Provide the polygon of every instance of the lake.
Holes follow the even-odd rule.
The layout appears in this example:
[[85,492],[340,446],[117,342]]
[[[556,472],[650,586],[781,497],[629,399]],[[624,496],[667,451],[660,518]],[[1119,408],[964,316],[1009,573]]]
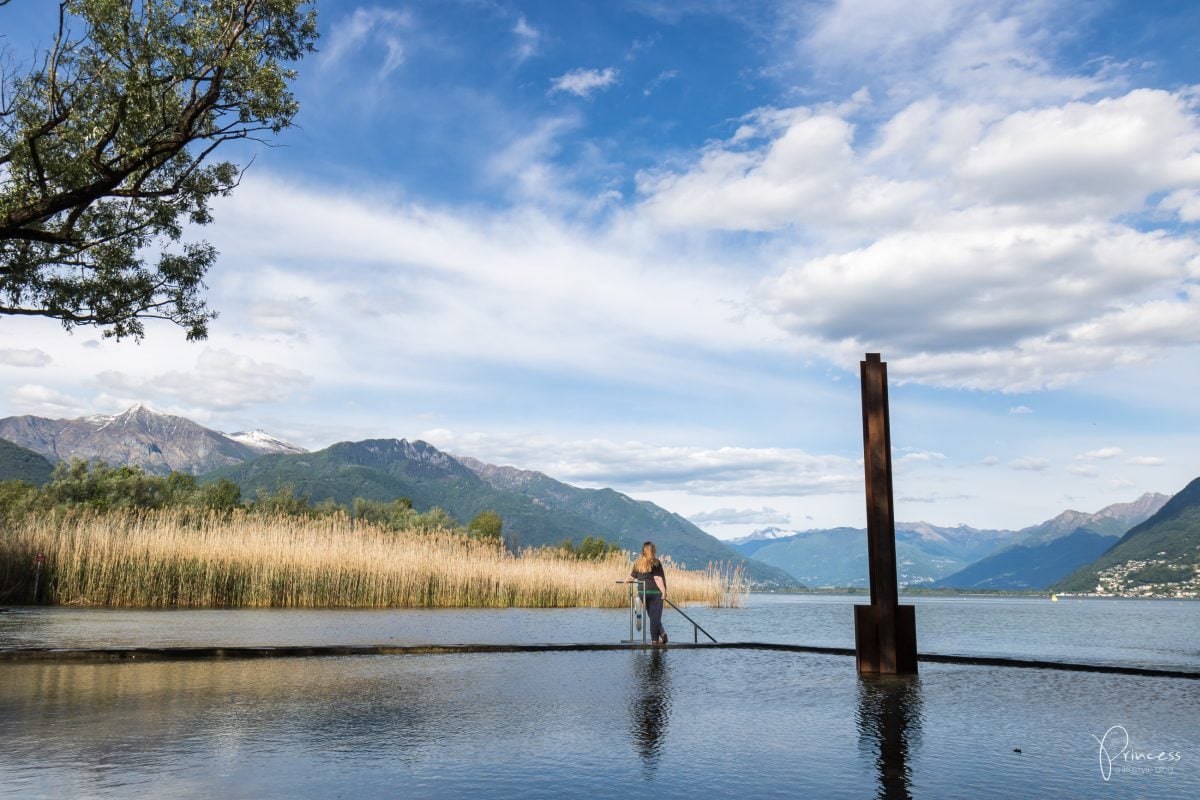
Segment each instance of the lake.
[[[1193,798],[1200,795],[1200,682],[1192,680],[927,663],[916,678],[859,678],[849,657],[747,650],[660,650],[320,658],[174,663],[0,663],[0,797],[551,797],[700,796],[862,798],[1046,797]],[[15,609],[0,615],[0,646],[89,646],[613,642],[628,636],[627,614],[613,610],[177,611],[53,609]],[[1171,601],[916,597],[919,648],[922,652],[1008,656],[1200,671],[1200,603]],[[851,597],[754,595],[745,609],[686,609],[718,639],[852,647]],[[671,611],[664,617],[674,641],[691,640],[690,626]]]

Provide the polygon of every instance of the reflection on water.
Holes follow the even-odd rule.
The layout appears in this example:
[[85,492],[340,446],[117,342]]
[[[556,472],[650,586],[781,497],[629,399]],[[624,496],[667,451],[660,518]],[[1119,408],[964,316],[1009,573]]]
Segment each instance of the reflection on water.
[[873,753],[878,776],[878,800],[912,800],[910,754],[920,746],[921,720],[921,695],[920,678],[915,675],[859,675],[857,716],[860,750]]
[[634,679],[629,703],[634,743],[649,776],[653,776],[659,761],[670,717],[672,688],[668,656],[663,650],[654,649],[647,653],[637,653],[634,664]]
[[[649,651],[292,659],[273,661],[83,664],[0,664],[0,798],[248,798],[501,798],[627,797],[642,790],[658,798],[919,798],[1103,797],[1109,799],[1193,800],[1200,795],[1200,752],[1195,735],[1200,698],[1193,681],[930,664],[918,678],[857,677],[852,658],[734,650]],[[1119,723],[1140,746],[1183,753],[1171,774],[1115,775],[1105,783],[1098,770],[1095,738]]]

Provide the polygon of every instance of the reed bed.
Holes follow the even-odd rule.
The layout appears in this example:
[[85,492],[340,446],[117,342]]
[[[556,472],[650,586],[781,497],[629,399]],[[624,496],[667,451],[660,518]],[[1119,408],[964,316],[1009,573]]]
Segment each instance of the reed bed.
[[[550,551],[525,551],[517,557],[494,545],[451,532],[397,533],[335,515],[313,518],[288,516],[268,517],[249,513],[211,514],[176,509],[163,511],[63,512],[33,516],[11,523],[0,536],[0,599],[15,603],[33,597],[35,555],[46,556],[36,600],[63,605],[130,607],[620,607],[626,602],[626,590],[613,582],[629,573],[629,557],[619,552],[602,561],[569,560]],[[723,606],[741,605],[747,589],[741,571],[685,570],[666,565],[671,598],[678,602]]]

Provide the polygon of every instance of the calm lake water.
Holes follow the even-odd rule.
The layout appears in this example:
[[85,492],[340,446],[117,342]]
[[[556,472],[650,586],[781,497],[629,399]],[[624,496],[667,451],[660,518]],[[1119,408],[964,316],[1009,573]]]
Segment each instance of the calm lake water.
[[[848,657],[735,650],[672,650],[323,658],[221,662],[72,664],[0,663],[0,798],[178,797],[316,798],[628,796],[639,792],[661,797],[955,798],[959,797],[1196,798],[1200,787],[1200,681],[924,663],[916,678],[861,679]],[[413,611],[138,611],[15,609],[0,615],[0,647],[204,644],[377,644],[616,641],[629,633],[623,612],[593,610]],[[917,598],[919,650],[1200,669],[1200,603],[1160,601]],[[851,605],[862,598],[754,596],[746,609],[687,609],[719,640],[852,646]],[[665,618],[674,640],[691,640],[690,626],[672,612]]]

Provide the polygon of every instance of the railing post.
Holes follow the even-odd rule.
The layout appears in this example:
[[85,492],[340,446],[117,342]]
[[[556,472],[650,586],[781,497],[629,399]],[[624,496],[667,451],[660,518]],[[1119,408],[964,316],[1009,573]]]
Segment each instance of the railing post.
[[861,377],[867,524],[868,563],[871,604],[855,606],[855,633],[858,672],[870,673],[909,674],[917,672],[914,608],[898,605],[898,586],[896,566],[890,430],[886,366],[878,353],[868,353],[860,366]]

